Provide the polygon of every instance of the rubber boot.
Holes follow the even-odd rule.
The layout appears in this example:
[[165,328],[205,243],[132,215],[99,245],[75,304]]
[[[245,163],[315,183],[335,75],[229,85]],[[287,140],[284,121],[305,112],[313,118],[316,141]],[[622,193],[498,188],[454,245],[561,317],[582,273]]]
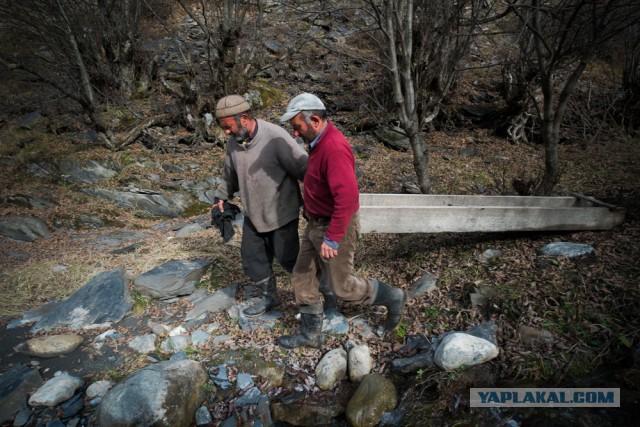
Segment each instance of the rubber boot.
[[377,288],[376,295],[372,304],[375,305],[384,305],[387,309],[387,317],[385,323],[385,331],[392,331],[399,325],[404,310],[406,297],[405,292],[400,289],[396,289],[385,283],[375,279],[371,279],[377,282]]
[[337,310],[337,297],[333,291],[330,288],[327,283],[325,279],[320,279],[319,289],[322,294],[324,298],[323,307],[324,312],[326,313],[332,310]]
[[290,335],[281,336],[276,340],[281,347],[291,349],[302,346],[317,348],[321,347],[321,335],[323,319],[323,308],[322,304],[316,304],[312,305],[305,305],[300,307],[301,321],[301,332]]
[[272,276],[254,284],[259,290],[261,295],[254,305],[248,307],[243,310],[243,314],[248,317],[258,316],[264,313],[270,309],[279,305],[280,303],[277,296],[276,281],[276,277]]

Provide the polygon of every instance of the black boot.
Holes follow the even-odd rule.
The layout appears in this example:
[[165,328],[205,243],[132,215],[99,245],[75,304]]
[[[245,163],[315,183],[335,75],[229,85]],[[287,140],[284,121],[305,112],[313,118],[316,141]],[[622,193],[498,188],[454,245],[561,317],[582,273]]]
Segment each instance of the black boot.
[[255,287],[259,290],[261,295],[254,305],[248,307],[243,310],[243,314],[248,317],[258,316],[264,313],[270,309],[279,305],[280,303],[277,297],[276,280],[274,276],[268,278],[254,284]]
[[406,294],[400,289],[394,288],[383,282],[373,279],[371,279],[377,282],[377,290],[373,305],[384,305],[387,309],[387,318],[385,324],[385,331],[392,331],[399,325],[405,306]]
[[323,309],[325,313],[329,311],[337,309],[337,297],[335,294],[330,288],[324,279],[320,279],[319,289],[322,294],[324,298]]
[[301,332],[299,333],[279,337],[277,341],[280,346],[286,348],[291,349],[302,346],[307,346],[317,348],[321,347],[321,335],[323,319],[323,309],[322,304],[309,305],[301,306],[300,310],[301,318]]

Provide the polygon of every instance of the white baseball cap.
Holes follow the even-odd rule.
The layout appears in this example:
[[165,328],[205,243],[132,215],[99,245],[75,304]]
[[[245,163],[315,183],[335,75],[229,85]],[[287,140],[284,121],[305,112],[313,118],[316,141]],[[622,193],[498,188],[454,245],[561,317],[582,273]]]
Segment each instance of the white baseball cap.
[[322,101],[315,95],[308,93],[302,93],[291,100],[288,105],[285,113],[281,116],[280,121],[283,122],[287,122],[298,114],[303,111],[322,110],[326,110],[326,108]]

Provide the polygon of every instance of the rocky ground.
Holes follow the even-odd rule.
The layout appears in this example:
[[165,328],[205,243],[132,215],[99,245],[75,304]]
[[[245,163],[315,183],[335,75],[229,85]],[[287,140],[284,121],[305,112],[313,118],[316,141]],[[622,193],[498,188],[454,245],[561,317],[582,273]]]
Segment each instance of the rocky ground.
[[[367,307],[339,307],[351,329],[345,334],[328,334],[321,350],[282,351],[275,343],[276,336],[294,330],[296,309],[287,275],[278,269],[283,303],[278,317],[268,329],[246,330],[228,309],[207,315],[203,322],[188,322],[185,316],[199,304],[195,296],[161,301],[137,292],[133,284],[136,277],[170,260],[207,259],[212,265],[200,278],[193,293],[201,297],[244,282],[238,249],[239,233],[226,245],[208,222],[207,190],[215,187],[224,150],[216,141],[182,144],[178,141],[193,133],[182,127],[152,129],[155,145],[143,140],[114,153],[98,146],[77,118],[36,111],[26,99],[42,88],[13,82],[21,106],[5,119],[0,127],[2,219],[21,214],[39,218],[51,234],[23,243],[0,235],[0,349],[0,373],[23,364],[48,381],[58,369],[84,381],[70,393],[84,405],[64,422],[87,423],[99,405],[86,387],[103,379],[117,383],[146,366],[184,359],[199,361],[213,383],[194,408],[205,407],[216,426],[247,407],[256,412],[259,404],[233,405],[248,389],[237,387],[239,374],[255,375],[252,386],[271,402],[274,419],[281,407],[303,402],[303,412],[325,414],[334,425],[345,425],[344,406],[358,383],[345,378],[328,392],[317,387],[316,367],[327,352],[344,347],[349,340],[368,346],[373,363],[370,371],[392,381],[398,394],[398,410],[384,421],[390,425],[595,425],[633,425],[638,413],[638,296],[640,219],[640,145],[638,139],[613,131],[590,143],[560,145],[562,173],[556,195],[579,192],[627,209],[626,222],[612,230],[580,232],[393,234],[363,234],[356,260],[357,273],[382,279],[409,291],[422,280],[431,277],[436,288],[410,299],[404,321],[396,334],[382,339],[374,333],[385,312]],[[360,191],[375,193],[395,193],[411,187],[414,175],[410,153],[390,149],[370,132],[359,132],[362,114],[349,91],[361,90],[368,77],[353,64],[330,61],[330,55],[320,68],[309,69],[309,59],[299,57],[265,79],[269,86],[282,91],[256,115],[275,122],[291,96],[301,90],[316,91],[330,105],[335,123],[346,132],[356,154]],[[541,169],[544,154],[541,146],[515,145],[479,125],[461,110],[459,125],[428,133],[434,194],[515,194],[514,183],[534,180]],[[126,316],[104,328],[70,331],[68,327],[32,333],[31,325],[6,328],[29,310],[50,301],[67,298],[101,272],[122,269],[134,301]],[[622,388],[622,408],[603,410],[506,409],[499,411],[468,408],[468,388],[498,384],[506,386],[609,386]],[[423,353],[426,343],[451,331],[465,331],[493,321],[499,356],[473,369],[446,371],[428,364],[403,372],[394,369],[394,361]],[[97,188],[139,197],[181,193],[186,201],[175,219],[159,218],[138,208],[129,210],[90,191]],[[69,332],[83,336],[83,343],[69,353],[52,358],[33,357],[13,349],[32,338]],[[94,182],[68,180],[71,173],[61,171],[61,158],[78,162],[94,161],[115,173]],[[460,103],[472,104],[496,90],[498,79],[468,77],[459,85]],[[197,330],[209,334],[201,345],[190,344],[178,352],[161,347],[167,339],[157,325],[173,330],[186,324],[191,339]],[[540,248],[559,240],[593,247],[594,254],[573,258],[539,255]],[[141,352],[128,347],[132,339],[158,332],[151,352]],[[223,365],[234,388],[224,393],[220,371]],[[60,410],[56,411],[32,411],[43,419],[56,419]],[[96,347],[99,335],[111,329],[118,333]],[[160,108],[167,100],[159,96],[142,107]],[[374,332],[365,336],[362,319]],[[269,382],[272,367],[280,381]],[[337,73],[343,86],[335,87]],[[245,298],[240,291],[236,304]]]

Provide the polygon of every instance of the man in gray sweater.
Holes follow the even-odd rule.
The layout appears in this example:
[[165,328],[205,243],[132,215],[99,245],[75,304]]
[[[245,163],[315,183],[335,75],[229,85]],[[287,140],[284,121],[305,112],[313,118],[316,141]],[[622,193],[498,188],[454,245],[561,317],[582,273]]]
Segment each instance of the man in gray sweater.
[[257,303],[243,310],[246,316],[257,316],[279,304],[276,289],[276,280],[273,274],[272,264],[275,257],[284,269],[291,272],[295,264],[299,248],[298,222],[302,199],[299,184],[306,171],[308,154],[282,127],[253,117],[248,102],[240,95],[230,95],[218,100],[215,112],[218,122],[228,136],[223,175],[215,194],[214,204],[223,212],[223,202],[232,198],[235,192],[239,192],[245,211],[241,248],[242,263],[244,271],[261,295]]

